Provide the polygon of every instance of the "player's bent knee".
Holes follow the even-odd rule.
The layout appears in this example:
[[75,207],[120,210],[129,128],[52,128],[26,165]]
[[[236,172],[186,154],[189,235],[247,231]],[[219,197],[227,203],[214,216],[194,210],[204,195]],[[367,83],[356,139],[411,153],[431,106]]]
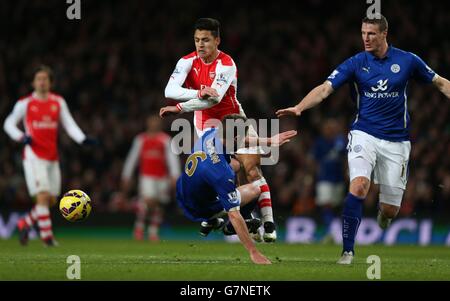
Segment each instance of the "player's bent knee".
[[230,162],[230,165],[235,173],[238,173],[240,171],[241,167],[241,165],[239,161],[235,159],[232,158]]
[[241,199],[241,205],[245,205],[247,203],[251,201],[259,196],[261,192],[260,188],[254,185],[250,184],[244,184],[246,185],[239,186],[237,190],[239,191]]
[[52,202],[52,198],[53,198],[50,193],[46,191],[41,191],[43,192],[38,192],[36,196],[36,203],[42,205],[50,206]]

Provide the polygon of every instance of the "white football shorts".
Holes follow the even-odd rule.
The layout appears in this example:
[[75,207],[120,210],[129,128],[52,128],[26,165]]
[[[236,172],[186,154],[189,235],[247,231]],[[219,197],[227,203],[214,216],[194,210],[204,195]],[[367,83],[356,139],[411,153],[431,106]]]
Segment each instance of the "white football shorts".
[[[372,171],[374,183],[394,188],[399,188],[404,190],[406,188],[408,172],[408,164],[411,147],[410,141],[393,142],[377,138],[362,131],[354,130],[348,134],[349,142],[347,147],[348,151],[348,160],[350,176],[350,182],[356,177],[362,176],[371,179]],[[356,158],[362,158],[370,163],[371,168],[362,168],[357,162]]]
[[139,197],[146,198],[156,200],[163,204],[169,203],[170,199],[170,180],[167,178],[157,178],[149,176],[145,176],[141,175],[139,178]]
[[25,178],[29,193],[32,197],[41,192],[49,192],[51,195],[56,197],[60,195],[61,191],[61,173],[59,163],[59,161],[50,161],[41,159],[37,157],[29,146],[25,146],[25,156],[23,163]]

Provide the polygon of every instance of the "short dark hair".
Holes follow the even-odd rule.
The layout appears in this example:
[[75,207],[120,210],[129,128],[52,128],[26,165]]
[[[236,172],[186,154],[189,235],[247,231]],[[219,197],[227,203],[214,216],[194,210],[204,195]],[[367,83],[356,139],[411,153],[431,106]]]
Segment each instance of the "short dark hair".
[[215,37],[220,37],[220,24],[218,20],[211,18],[201,18],[196,21],[194,28],[194,30],[206,30],[211,31],[212,35]]
[[33,81],[37,73],[42,72],[43,72],[47,73],[50,81],[51,82],[53,83],[54,79],[54,75],[53,71],[49,66],[45,65],[41,65],[34,69],[33,76]]
[[375,14],[374,18],[370,18],[367,16],[363,18],[362,23],[372,24],[376,24],[378,25],[381,32],[388,30],[388,22],[386,18],[383,15],[379,13],[375,13]]

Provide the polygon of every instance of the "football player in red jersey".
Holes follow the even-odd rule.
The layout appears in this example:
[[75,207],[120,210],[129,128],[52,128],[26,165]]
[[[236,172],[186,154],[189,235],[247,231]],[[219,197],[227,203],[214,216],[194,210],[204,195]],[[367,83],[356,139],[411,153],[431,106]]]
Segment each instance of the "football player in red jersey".
[[[61,192],[61,176],[57,146],[58,127],[61,123],[70,137],[79,144],[94,144],[97,140],[86,137],[74,120],[63,97],[51,92],[51,87],[53,80],[52,70],[47,66],[41,66],[35,71],[32,85],[34,89],[33,93],[20,99],[15,105],[13,111],[9,114],[4,123],[4,130],[14,140],[23,144],[23,164],[26,182],[29,193],[36,200],[36,204],[28,214],[18,222],[21,244],[26,245],[28,241],[28,233],[32,226],[37,223],[42,241],[48,246],[53,246],[57,245],[53,235],[49,208],[56,203],[56,198]],[[24,130],[18,129],[17,123],[23,122]]]
[[145,221],[148,213],[149,220],[148,233],[148,239],[151,241],[159,241],[158,231],[163,218],[163,209],[161,205],[167,204],[170,200],[170,190],[175,187],[176,180],[180,174],[180,164],[178,156],[171,151],[170,138],[162,129],[161,119],[156,114],[147,118],[147,130],[139,134],[134,138],[132,146],[129,152],[124,165],[122,175],[122,181],[125,192],[130,189],[130,182],[135,167],[139,162],[139,200],[136,212],[136,220],[134,230],[134,236],[136,240],[143,240]]
[[[229,55],[218,49],[220,42],[220,25],[217,20],[209,18],[201,18],[195,23],[194,40],[196,50],[180,59],[173,72],[165,89],[165,97],[179,101],[176,106],[165,106],[160,111],[161,118],[167,115],[194,111],[194,123],[199,137],[210,128],[216,126],[224,116],[231,114],[246,115],[237,99],[237,68],[233,60]],[[260,187],[262,192],[258,200],[264,226],[263,239],[267,242],[272,242],[276,240],[276,231],[273,216],[270,189],[262,173],[260,164],[261,160],[261,151],[259,147],[240,148],[236,153],[236,157],[244,168],[248,182]],[[251,137],[258,137],[255,130],[252,126],[247,134]],[[261,240],[260,236],[254,236],[255,240]]]

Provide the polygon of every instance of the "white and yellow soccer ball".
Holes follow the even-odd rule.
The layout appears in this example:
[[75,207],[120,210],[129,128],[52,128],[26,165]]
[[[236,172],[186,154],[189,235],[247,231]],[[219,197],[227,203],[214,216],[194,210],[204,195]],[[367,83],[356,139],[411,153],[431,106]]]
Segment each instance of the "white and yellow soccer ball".
[[70,222],[81,221],[85,220],[89,215],[92,209],[90,197],[84,192],[80,190],[70,190],[64,194],[61,200],[59,206],[60,211],[63,217]]

